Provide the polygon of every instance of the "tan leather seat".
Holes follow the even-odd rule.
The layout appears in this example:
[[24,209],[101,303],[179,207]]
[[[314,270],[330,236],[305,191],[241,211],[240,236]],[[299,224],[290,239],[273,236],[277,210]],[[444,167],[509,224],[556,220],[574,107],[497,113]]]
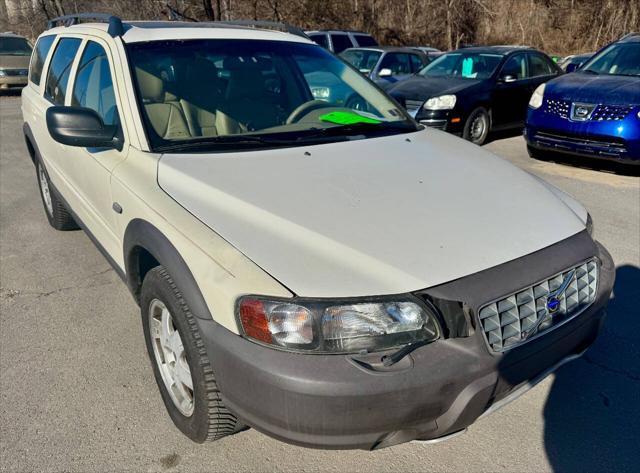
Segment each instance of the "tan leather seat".
[[145,109],[150,122],[155,132],[161,137],[165,139],[184,139],[192,137],[187,122],[180,107],[176,102],[175,97],[168,97],[162,79],[136,66],[136,75]]
[[214,64],[205,59],[196,59],[190,61],[186,68],[184,92],[185,96],[180,99],[180,104],[185,116],[191,135],[196,136],[209,137],[218,135],[217,123],[217,110],[223,98],[222,84],[218,76],[218,71]]

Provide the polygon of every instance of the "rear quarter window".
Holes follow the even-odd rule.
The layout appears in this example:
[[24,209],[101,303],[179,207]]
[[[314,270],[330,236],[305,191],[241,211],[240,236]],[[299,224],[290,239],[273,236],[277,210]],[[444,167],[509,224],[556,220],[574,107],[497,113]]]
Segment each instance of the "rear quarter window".
[[366,47],[377,46],[378,44],[376,40],[372,37],[367,35],[357,34],[354,37],[359,47]]
[[50,49],[55,39],[55,35],[49,35],[47,36],[43,36],[39,38],[31,58],[29,76],[31,82],[36,85],[40,84],[41,77],[44,64]]

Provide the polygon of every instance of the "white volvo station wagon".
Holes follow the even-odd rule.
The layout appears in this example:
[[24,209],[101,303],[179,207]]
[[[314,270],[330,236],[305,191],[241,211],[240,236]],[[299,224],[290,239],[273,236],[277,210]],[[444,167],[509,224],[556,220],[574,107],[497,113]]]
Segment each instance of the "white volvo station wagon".
[[[568,195],[476,146],[439,131],[422,127],[364,76],[296,30],[277,31],[265,24],[127,22],[97,14],[59,18],[39,37],[31,59],[28,85],[22,92],[25,141],[35,167],[47,220],[56,230],[84,229],[128,286],[141,310],[143,331],[154,375],[167,411],[179,430],[196,442],[219,439],[249,426],[286,442],[312,447],[377,449],[413,440],[434,441],[450,437],[524,392],[562,364],[584,352],[598,335],[614,280],[614,265],[607,251],[593,239],[588,211]],[[331,74],[335,95],[313,80]]]

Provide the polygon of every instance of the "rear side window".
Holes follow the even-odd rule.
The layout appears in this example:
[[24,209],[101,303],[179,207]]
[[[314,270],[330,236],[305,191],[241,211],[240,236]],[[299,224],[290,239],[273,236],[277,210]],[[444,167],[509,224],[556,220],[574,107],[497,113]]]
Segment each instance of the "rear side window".
[[85,48],[81,58],[73,88],[71,105],[90,108],[96,111],[106,125],[113,125],[117,123],[117,113],[115,95],[107,56],[102,46],[90,40]]
[[344,34],[331,34],[331,37],[333,45],[333,52],[337,54],[349,48],[354,47],[348,35]]
[[329,49],[327,35],[323,34],[312,34],[308,36],[310,39],[319,45],[327,49]]
[[75,38],[63,38],[58,42],[49,66],[45,88],[44,96],[55,105],[64,105],[67,84],[69,79],[71,66],[82,40]]
[[529,76],[533,77],[551,75],[555,73],[555,68],[550,60],[541,55],[537,54],[529,54]]
[[359,34],[354,35],[354,39],[355,38],[358,45],[358,46],[362,47],[366,47],[377,46],[378,44],[376,40],[372,37],[367,35]]
[[46,60],[49,51],[55,39],[55,35],[42,36],[38,41],[31,59],[29,76],[32,83],[39,86],[45,60]]

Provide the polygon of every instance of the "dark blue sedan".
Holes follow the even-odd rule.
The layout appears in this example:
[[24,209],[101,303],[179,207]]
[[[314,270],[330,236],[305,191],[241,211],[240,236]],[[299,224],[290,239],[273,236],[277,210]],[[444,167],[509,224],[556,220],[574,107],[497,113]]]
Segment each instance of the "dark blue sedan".
[[532,158],[544,158],[549,152],[606,159],[633,164],[640,164],[640,34],[631,34],[602,49],[577,72],[565,75],[541,85],[534,93],[530,101],[525,132],[529,153]]

